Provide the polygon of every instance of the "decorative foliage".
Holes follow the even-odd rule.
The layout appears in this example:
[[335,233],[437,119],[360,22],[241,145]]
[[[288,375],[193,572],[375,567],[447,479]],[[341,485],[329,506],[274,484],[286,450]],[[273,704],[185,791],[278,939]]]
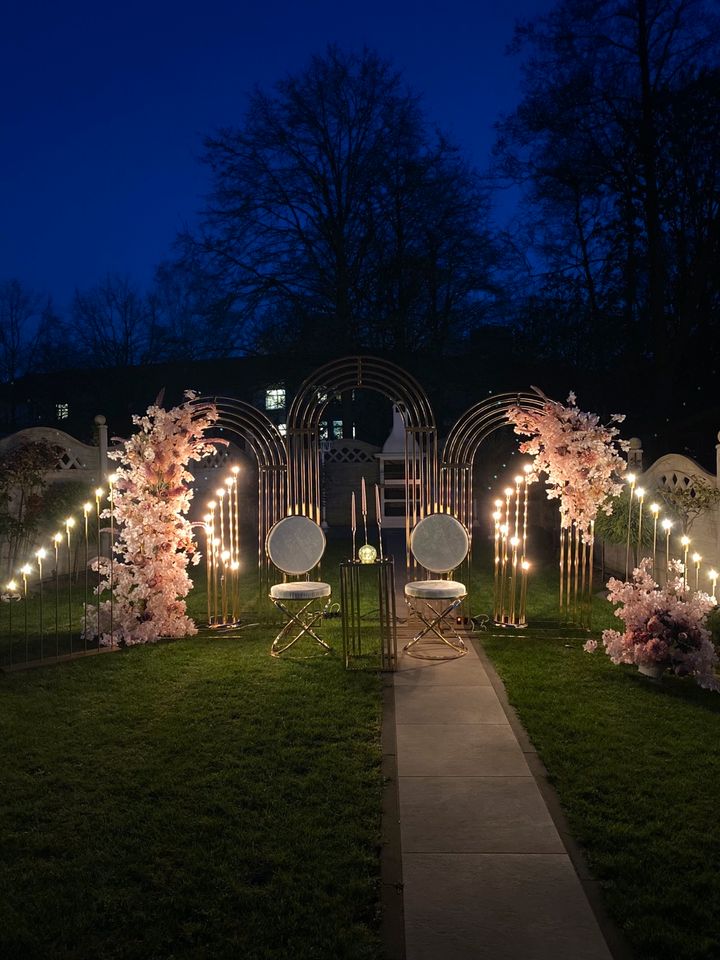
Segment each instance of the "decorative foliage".
[[[632,663],[637,665],[665,667],[680,676],[693,676],[701,687],[720,692],[720,682],[714,673],[719,661],[707,625],[707,616],[717,602],[703,592],[692,592],[683,582],[681,561],[671,561],[671,572],[675,574],[661,590],[647,571],[652,561],[646,557],[633,572],[633,582],[626,582],[611,578],[608,584],[610,602],[618,605],[614,615],[625,622],[625,631],[603,630],[602,641],[606,652],[613,663]],[[597,642],[592,640],[585,644],[585,651],[592,652],[597,648]]]
[[720,503],[720,491],[701,476],[691,475],[687,485],[681,486],[660,488],[658,492],[670,511],[680,521],[684,535],[689,533],[695,520],[702,514],[716,506]]
[[[624,545],[627,539],[628,519],[630,519],[630,538],[631,546],[636,550],[640,533],[642,538],[642,545],[651,549],[653,541],[653,516],[649,509],[649,500],[646,495],[643,507],[642,531],[640,531],[640,506],[638,498],[633,495],[632,504],[632,512],[630,512],[630,489],[627,485],[619,496],[611,498],[606,505],[612,509],[608,513],[604,510],[598,514],[595,525],[595,535],[609,544]],[[658,535],[663,536],[662,530],[658,529]]]
[[28,548],[39,529],[42,515],[42,491],[47,487],[46,474],[57,464],[57,456],[50,444],[43,440],[23,442],[6,451],[0,459],[0,544],[6,544],[8,570],[15,568],[20,551]]
[[532,455],[534,475],[546,473],[549,499],[560,499],[561,526],[566,527],[577,524],[585,541],[591,538],[591,526],[600,509],[609,514],[612,510],[611,498],[617,496],[622,489],[622,483],[616,478],[626,470],[626,462],[619,453],[628,449],[626,441],[615,440],[620,431],[610,424],[623,422],[624,415],[612,414],[609,425],[602,424],[596,414],[584,412],[577,407],[575,394],[571,392],[566,405],[545,398],[541,408],[530,410],[515,406],[507,412],[517,434],[530,438],[520,444],[520,452]]
[[[190,522],[186,519],[193,493],[190,484],[194,478],[187,468],[189,463],[213,453],[215,444],[225,442],[205,439],[204,433],[217,419],[217,410],[213,404],[198,405],[188,402],[166,411],[155,402],[143,417],[132,417],[139,431],[108,456],[119,461],[113,488],[114,519],[119,529],[113,567],[113,641],[127,645],[154,641],[161,636],[179,637],[197,633],[195,625],[186,615],[185,599],[192,585],[187,569],[188,562],[199,562]],[[102,643],[110,643],[110,601],[100,603]],[[110,587],[110,563],[101,557],[102,591]],[[91,624],[97,614],[95,610],[87,612]],[[189,391],[186,395],[189,402],[196,397]],[[110,517],[107,508],[102,516]]]

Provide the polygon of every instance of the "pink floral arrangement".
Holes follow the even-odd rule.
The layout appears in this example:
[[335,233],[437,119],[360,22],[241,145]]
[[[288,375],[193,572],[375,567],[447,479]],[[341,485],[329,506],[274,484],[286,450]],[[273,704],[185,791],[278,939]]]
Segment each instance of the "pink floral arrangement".
[[[706,593],[691,591],[683,581],[681,561],[671,561],[671,572],[675,574],[661,590],[647,571],[652,561],[646,557],[633,572],[631,583],[611,578],[608,584],[610,602],[618,605],[614,615],[625,622],[625,631],[603,630],[602,641],[606,652],[614,664],[625,663],[666,668],[681,676],[692,676],[701,687],[720,692],[720,683],[715,674],[718,660],[709,631],[705,625],[707,615],[717,602]],[[589,639],[583,648],[592,653],[598,646],[597,641]]]
[[[187,515],[193,495],[191,484],[194,478],[187,465],[213,453],[218,440],[207,439],[204,432],[217,420],[218,414],[214,404],[194,404],[195,394],[187,391],[185,403],[169,410],[162,408],[157,400],[142,417],[132,417],[138,431],[108,456],[119,461],[113,485],[113,507],[114,521],[119,532],[115,542],[113,570],[113,618],[112,641],[126,645],[155,641],[161,636],[177,637],[195,634],[198,629],[187,615],[185,599],[193,585],[187,571],[188,563],[197,564],[200,558]],[[110,601],[100,603],[101,643],[110,644]],[[100,558],[101,590],[110,589],[110,565],[107,558]],[[96,624],[97,608],[88,609],[89,624]],[[111,516],[106,508],[103,517]]]
[[616,439],[620,432],[613,424],[624,422],[624,415],[612,414],[609,424],[602,424],[598,415],[582,411],[577,407],[575,394],[571,392],[566,405],[545,398],[541,409],[530,409],[514,406],[506,414],[517,434],[529,438],[520,444],[520,451],[533,456],[533,474],[546,473],[549,499],[560,499],[561,525],[566,528],[576,523],[587,542],[591,536],[592,524],[601,508],[608,515],[612,512],[612,500],[622,489],[620,477],[627,467],[621,452],[628,450],[628,443]]

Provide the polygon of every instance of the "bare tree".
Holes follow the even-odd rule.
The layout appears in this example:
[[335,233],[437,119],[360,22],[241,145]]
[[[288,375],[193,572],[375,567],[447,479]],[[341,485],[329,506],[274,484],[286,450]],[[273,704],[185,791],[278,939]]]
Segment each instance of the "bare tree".
[[40,301],[38,295],[27,289],[16,278],[0,283],[0,382],[11,383],[28,371],[32,356],[34,335],[34,321],[38,314]]
[[717,59],[720,48],[719,25],[703,0],[561,0],[548,14],[518,28],[514,50],[526,52],[524,98],[515,112],[500,123],[497,152],[502,172],[525,190],[524,226],[540,267],[528,295],[554,303],[564,317],[570,340],[566,347],[580,365],[601,367],[618,356],[646,357],[653,362],[657,401],[662,407],[672,402],[672,369],[689,349],[697,354],[698,342],[690,336],[693,326],[718,322],[718,273],[711,268],[720,238],[718,187],[720,183],[720,89]]
[[395,349],[447,346],[449,330],[461,331],[470,314],[465,308],[487,290],[491,248],[487,228],[487,203],[475,177],[445,140],[429,131],[415,95],[407,91],[394,68],[370,51],[355,56],[331,46],[325,55],[313,57],[307,69],[278,83],[273,94],[255,90],[241,128],[224,128],[205,142],[213,186],[198,234],[183,237],[186,256],[201,267],[222,317],[234,316],[240,349],[276,349],[279,344],[339,350],[368,346]]
[[72,309],[73,321],[73,334],[89,365],[103,367],[130,366],[161,358],[156,350],[159,332],[154,314],[146,298],[125,278],[109,275],[102,283],[87,291],[76,291]]

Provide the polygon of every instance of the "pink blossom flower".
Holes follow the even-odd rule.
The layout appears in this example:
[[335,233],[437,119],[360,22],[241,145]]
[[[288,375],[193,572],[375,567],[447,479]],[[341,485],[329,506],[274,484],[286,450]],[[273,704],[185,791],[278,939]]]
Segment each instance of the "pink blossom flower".
[[[620,430],[613,426],[601,424],[598,415],[581,411],[577,406],[575,394],[571,392],[565,405],[546,399],[541,408],[530,410],[516,406],[509,410],[508,417],[518,435],[529,437],[520,446],[520,451],[533,456],[533,477],[545,472],[547,479],[547,498],[560,500],[561,523],[564,529],[577,524],[586,543],[591,539],[592,524],[601,508],[608,514],[612,511],[611,499],[619,494],[622,484],[618,478],[626,470],[626,463],[620,453],[628,448],[627,442],[616,440]],[[623,422],[623,415],[612,415],[611,423]]]
[[[114,548],[113,581],[114,602],[112,641],[128,645],[154,641],[161,636],[179,637],[197,633],[195,625],[186,614],[185,598],[193,585],[187,572],[188,563],[199,561],[187,515],[193,495],[192,482],[194,478],[187,466],[215,452],[215,444],[226,441],[206,439],[205,432],[218,418],[214,404],[192,404],[195,394],[186,393],[187,402],[170,410],[152,404],[145,416],[132,418],[138,431],[109,456],[119,461],[114,489],[114,518],[118,533]],[[110,644],[110,602],[100,602],[101,643]],[[101,570],[100,592],[109,589],[110,563],[101,557],[94,567]],[[88,608],[89,624],[97,624],[97,608]]]
[[661,590],[649,574],[650,558],[645,558],[633,572],[633,581],[626,582],[611,578],[608,584],[610,602],[616,604],[615,616],[624,622],[625,631],[603,630],[602,641],[606,652],[613,663],[662,666],[681,676],[692,676],[700,686],[710,690],[720,691],[720,682],[716,674],[718,659],[705,619],[717,602],[705,593],[691,591],[684,582],[676,563],[671,564],[670,573],[675,574]]

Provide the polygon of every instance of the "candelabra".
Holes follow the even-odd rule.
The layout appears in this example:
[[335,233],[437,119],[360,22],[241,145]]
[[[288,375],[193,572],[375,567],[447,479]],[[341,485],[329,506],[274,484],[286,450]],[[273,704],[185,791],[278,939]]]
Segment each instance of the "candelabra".
[[67,552],[68,580],[68,620],[69,642],[69,651],[72,656],[73,650],[72,619],[72,560],[71,531],[75,524],[75,519],[69,516],[65,521]]
[[507,627],[522,628],[527,625],[527,585],[530,563],[526,556],[528,541],[528,490],[531,468],[526,467],[525,476],[517,475],[514,479],[514,488],[509,486],[504,489],[504,499],[498,498],[494,502],[492,517],[494,524],[494,568],[493,619],[497,624]]

